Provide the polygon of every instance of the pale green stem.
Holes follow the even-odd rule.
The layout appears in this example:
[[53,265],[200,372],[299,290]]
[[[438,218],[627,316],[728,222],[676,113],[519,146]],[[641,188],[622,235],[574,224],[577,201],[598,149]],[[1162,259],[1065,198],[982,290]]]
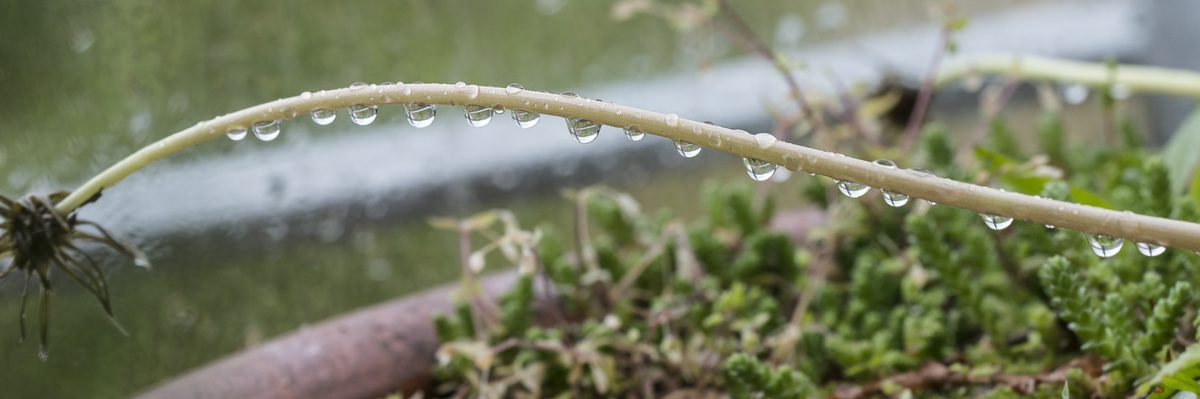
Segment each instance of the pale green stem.
[[936,81],[938,87],[973,76],[996,75],[1008,76],[1026,80],[1041,80],[1076,83],[1097,88],[1119,83],[1134,93],[1164,94],[1191,97],[1200,97],[1200,73],[1192,71],[1157,67],[1120,64],[1091,63],[1029,55],[993,54],[963,57],[948,61],[943,65]]
[[610,103],[537,91],[470,85],[426,84],[395,84],[354,89],[344,88],[276,100],[202,122],[142,149],[91,179],[58,204],[58,211],[68,214],[102,189],[110,186],[153,161],[209,139],[221,137],[231,128],[248,127],[256,121],[293,118],[319,108],[340,109],[356,104],[398,104],[414,102],[449,105],[499,106],[509,110],[518,109],[562,117],[581,118],[610,126],[634,128],[673,140],[682,140],[745,157],[763,160],[794,170],[803,170],[842,180],[856,182],[976,212],[1007,216],[1035,223],[1186,249],[1200,250],[1200,225],[1192,223],[1039,198],[922,174],[900,169],[889,169],[855,158],[780,141],[767,133],[754,134],[682,118],[672,114],[663,114]]

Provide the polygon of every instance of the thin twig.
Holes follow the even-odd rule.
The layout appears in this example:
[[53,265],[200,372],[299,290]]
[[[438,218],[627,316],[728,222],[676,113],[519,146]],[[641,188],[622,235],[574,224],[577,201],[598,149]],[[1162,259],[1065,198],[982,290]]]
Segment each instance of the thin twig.
[[915,142],[921,127],[935,87],[935,82],[938,76],[938,70],[948,42],[951,32],[949,28],[942,28],[924,80],[920,89],[916,103],[903,136],[902,147],[905,151],[909,150]]
[[1066,381],[1069,370],[1077,368],[1094,377],[1101,374],[1102,360],[1094,357],[1080,357],[1063,366],[1045,373],[1028,375],[999,373],[980,375],[964,374],[953,370],[941,363],[932,362],[915,371],[897,374],[866,385],[858,386],[841,386],[830,397],[840,399],[851,399],[873,397],[880,395],[886,386],[896,386],[916,391],[956,386],[983,385],[1005,386],[1011,388],[1018,393],[1029,394],[1034,392],[1038,384],[1060,384]]
[[[785,82],[802,115],[813,123],[814,128],[820,131],[823,124],[821,116],[809,105],[803,92],[787,64],[772,48],[759,38],[745,21],[726,0],[718,0],[719,11],[727,17],[734,32],[731,36],[738,38],[750,49],[769,61],[779,73]],[[791,138],[791,130],[784,130],[780,138],[789,142]]]

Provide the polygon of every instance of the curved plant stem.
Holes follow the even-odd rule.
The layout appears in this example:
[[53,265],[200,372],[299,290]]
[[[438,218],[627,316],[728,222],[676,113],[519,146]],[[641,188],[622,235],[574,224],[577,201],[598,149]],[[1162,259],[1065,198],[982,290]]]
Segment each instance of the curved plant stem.
[[207,140],[223,136],[230,128],[247,127],[257,121],[294,118],[320,108],[337,109],[357,104],[398,104],[414,102],[450,105],[500,106],[562,117],[581,118],[610,126],[633,127],[645,132],[673,140],[685,141],[744,157],[767,161],[794,170],[804,170],[836,179],[855,182],[982,213],[1008,216],[1031,222],[1173,247],[1200,250],[1200,224],[1192,223],[1039,198],[927,175],[906,170],[878,167],[871,162],[781,141],[766,133],[756,134],[616,104],[531,90],[509,90],[505,88],[459,84],[395,84],[357,88],[344,88],[286,98],[255,106],[199,123],[138,151],[91,179],[58,204],[56,209],[65,214],[71,212],[102,189],[118,182],[153,161]]
[[1004,75],[1027,80],[1047,80],[1077,83],[1094,87],[1120,84],[1134,92],[1162,94],[1193,97],[1200,97],[1200,73],[1192,71],[1157,67],[1120,64],[1113,66],[1102,63],[1091,63],[1037,56],[1006,54],[989,54],[954,59],[943,64],[936,80],[937,87],[972,76],[987,75]]

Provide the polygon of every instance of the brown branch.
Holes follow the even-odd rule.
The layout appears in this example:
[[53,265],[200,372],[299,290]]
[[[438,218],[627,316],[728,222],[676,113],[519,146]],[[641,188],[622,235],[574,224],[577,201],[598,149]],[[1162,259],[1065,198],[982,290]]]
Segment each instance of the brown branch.
[[1075,359],[1056,369],[1040,374],[1015,374],[997,373],[985,375],[964,374],[951,369],[942,363],[932,362],[917,370],[898,374],[864,385],[855,386],[851,385],[840,386],[831,394],[829,398],[844,399],[864,398],[880,395],[886,386],[896,386],[915,391],[957,386],[987,386],[1008,387],[1021,394],[1029,394],[1035,391],[1038,384],[1060,384],[1066,381],[1069,370],[1079,368],[1088,376],[1097,377],[1102,373],[1103,361],[1097,357],[1086,356]]
[[[812,121],[814,128],[819,130],[824,126],[820,116],[808,103],[804,94],[789,68],[782,58],[768,45],[760,38],[754,32],[740,15],[730,5],[727,0],[718,0],[719,12],[727,17],[733,30],[730,36],[737,38],[747,47],[770,62],[785,81],[790,93],[803,116]],[[791,139],[791,130],[785,130],[780,138],[786,141]]]
[[934,50],[927,73],[918,96],[917,102],[913,110],[913,114],[909,119],[904,135],[902,143],[903,147],[906,151],[911,149],[917,138],[933,93],[938,74],[938,70],[949,39],[950,31],[948,28],[943,28],[939,35],[937,46]]

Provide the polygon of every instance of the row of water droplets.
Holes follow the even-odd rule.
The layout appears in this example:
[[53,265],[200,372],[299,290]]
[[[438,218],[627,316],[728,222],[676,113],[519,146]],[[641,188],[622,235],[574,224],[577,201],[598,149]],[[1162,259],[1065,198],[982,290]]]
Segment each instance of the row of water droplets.
[[[1107,258],[1114,256],[1120,252],[1124,244],[1124,239],[1100,234],[1086,234],[1091,251],[1100,257]],[[839,192],[850,198],[858,198],[865,195],[872,189],[868,185],[842,180],[834,180]],[[980,215],[985,225],[990,229],[998,231],[1003,230],[1012,225],[1014,221],[1012,217],[982,213]],[[893,207],[902,207],[910,201],[910,196],[902,193],[881,190],[883,199],[886,204]],[[1155,257],[1165,253],[1165,246],[1149,243],[1136,243],[1136,247],[1139,253],[1148,257]],[[897,169],[896,164],[892,161],[883,159],[872,162],[876,166],[888,169]],[[935,176],[930,170],[915,168],[909,170],[920,175],[931,177]],[[1053,225],[1045,225],[1049,229],[1054,229]],[[932,205],[937,205],[933,201],[927,201]]]
[[[569,132],[579,143],[588,144],[596,141],[603,125],[586,118],[564,118]],[[430,126],[436,118],[436,104],[414,102],[404,104],[407,120],[413,126],[419,128]],[[1105,235],[1088,234],[1089,246],[1096,255],[1106,258],[1114,256],[1123,248],[1124,239]],[[497,106],[465,105],[464,116],[470,126],[483,127],[488,125],[495,114],[503,114],[506,110]],[[748,157],[743,159],[743,164],[749,177],[756,181],[765,181],[773,177],[778,167],[773,163]],[[249,129],[261,141],[272,141],[280,135],[282,120],[275,119],[254,122]],[[360,126],[370,125],[376,118],[378,110],[375,104],[353,104],[348,109],[351,121]],[[856,182],[835,179],[836,187],[840,193],[850,198],[861,198],[870,191],[872,187]],[[520,128],[531,128],[539,122],[540,114],[534,111],[513,109],[510,115]],[[1004,230],[1013,224],[1014,219],[1005,215],[979,214],[987,227],[997,231]],[[907,194],[880,189],[884,202],[891,207],[904,207],[912,198]],[[701,146],[690,141],[673,140],[677,153],[686,158],[696,157],[701,151]],[[336,110],[320,108],[311,112],[312,121],[319,125],[329,125],[337,118]],[[1150,258],[1163,254],[1167,248],[1161,245],[1146,243],[1136,243],[1137,252]],[[645,132],[634,126],[628,126],[624,128],[625,137],[631,141],[641,141],[645,136]],[[757,144],[764,149],[775,143],[776,137],[768,133],[759,133],[754,137]],[[227,136],[236,142],[247,137],[247,128],[238,127],[228,131]],[[473,98],[478,95],[478,86],[457,82],[456,88],[469,90],[468,97]],[[897,165],[891,160],[882,159],[872,162],[875,166],[887,169],[897,169]],[[505,88],[505,94],[516,95],[525,90],[520,84],[512,83]],[[674,113],[666,115],[664,122],[671,127],[678,127],[681,119]],[[931,171],[919,168],[907,169],[924,177],[936,177]],[[369,87],[364,83],[356,83],[350,86],[350,90],[359,90]],[[584,99],[576,93],[566,91],[563,96],[576,99]],[[721,143],[717,135],[710,140],[714,146]],[[311,97],[312,93],[305,92],[300,95],[304,98]],[[699,134],[701,130],[697,126],[692,132]],[[932,201],[926,201],[931,205],[937,205]]]
[[[240,141],[247,137],[249,133],[253,133],[255,137],[264,142],[272,141],[279,137],[282,129],[282,119],[272,119],[253,122],[249,128],[239,126],[229,129],[226,133],[227,137],[234,141]],[[413,126],[419,128],[430,126],[436,116],[436,105],[432,104],[415,102],[404,104],[407,120]],[[353,104],[347,108],[350,119],[354,124],[361,126],[369,125],[377,119],[378,113],[378,106],[374,104]],[[337,111],[329,108],[318,108],[310,111],[310,117],[315,124],[323,126],[332,124],[337,119]],[[355,91],[377,86],[359,82],[351,85],[348,89]],[[304,99],[312,98],[313,93],[305,91],[299,96]],[[384,86],[394,84],[387,81]]]

